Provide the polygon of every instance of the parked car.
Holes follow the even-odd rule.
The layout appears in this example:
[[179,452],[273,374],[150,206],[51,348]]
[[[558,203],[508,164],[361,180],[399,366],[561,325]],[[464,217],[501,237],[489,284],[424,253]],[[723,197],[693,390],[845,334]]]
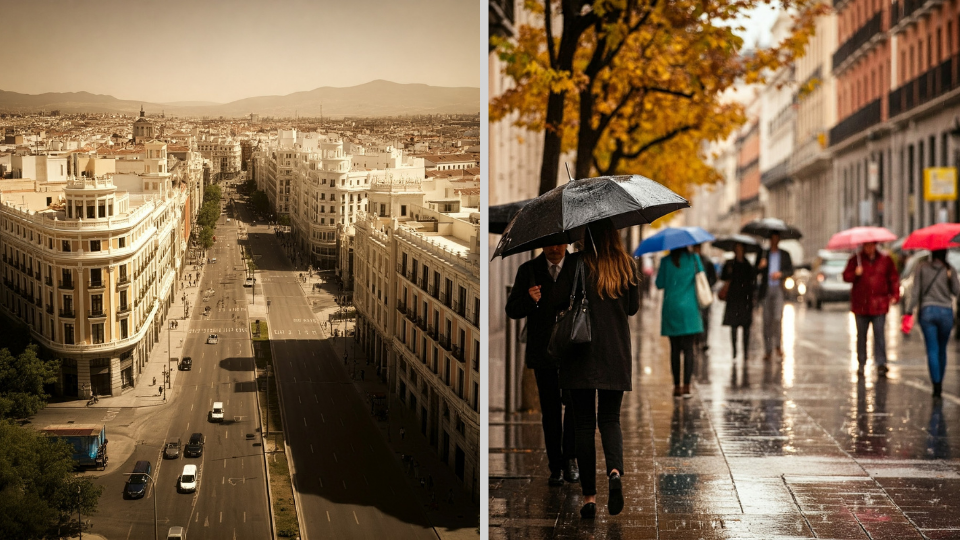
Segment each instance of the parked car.
[[197,467],[198,466],[190,464],[191,465],[185,465],[181,474],[178,480],[178,492],[192,492],[196,491],[198,482]]
[[810,269],[800,266],[795,269],[793,276],[788,277],[784,280],[785,298],[789,300],[796,300],[805,295],[807,291],[808,283],[810,276]]
[[180,362],[179,366],[179,370],[184,371],[192,369],[192,357],[184,357]]
[[179,526],[174,526],[169,528],[167,536],[167,540],[185,540],[185,531],[183,527]]
[[181,441],[178,437],[178,439],[174,441],[170,441],[166,443],[163,454],[164,459],[177,459],[180,457],[181,449]]
[[124,490],[124,496],[131,498],[143,498],[147,490],[148,476],[152,471],[152,466],[150,461],[137,461],[132,472],[128,477]]
[[221,402],[214,402],[212,409],[210,413],[210,417],[211,421],[218,422],[222,422],[224,418],[223,403]]
[[244,287],[253,287],[255,282],[254,278],[249,277],[245,279],[244,283]]
[[206,343],[209,344],[217,344],[218,342],[218,334],[210,334],[207,339]]
[[205,440],[203,433],[193,433],[190,438],[184,449],[184,455],[187,457],[201,457]]
[[811,266],[811,272],[812,276],[807,285],[805,299],[807,305],[821,309],[824,302],[849,302],[852,284],[843,280],[843,272],[850,257],[850,253],[821,250]]

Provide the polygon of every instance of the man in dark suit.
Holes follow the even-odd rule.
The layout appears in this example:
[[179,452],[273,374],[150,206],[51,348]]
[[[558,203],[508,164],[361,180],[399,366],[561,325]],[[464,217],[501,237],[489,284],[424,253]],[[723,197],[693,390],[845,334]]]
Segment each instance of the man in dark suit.
[[[574,419],[568,396],[562,395],[559,382],[559,368],[556,360],[548,355],[547,350],[550,336],[557,313],[569,304],[569,295],[573,285],[577,254],[568,254],[566,244],[544,247],[542,254],[520,266],[506,306],[506,314],[513,319],[527,318],[526,331],[527,337],[525,363],[527,367],[533,369],[537,383],[542,416],[543,430],[550,471],[549,484],[555,486],[563,485],[564,479],[569,482],[579,482],[579,472],[575,458]],[[568,404],[564,414],[564,403]]]
[[789,253],[778,249],[780,237],[778,233],[773,233],[770,238],[770,248],[762,253],[757,267],[761,277],[759,296],[763,306],[763,332],[765,352],[764,360],[769,360],[775,350],[782,358],[783,353],[781,340],[782,326],[782,317],[784,301],[784,281],[794,273],[792,261]]

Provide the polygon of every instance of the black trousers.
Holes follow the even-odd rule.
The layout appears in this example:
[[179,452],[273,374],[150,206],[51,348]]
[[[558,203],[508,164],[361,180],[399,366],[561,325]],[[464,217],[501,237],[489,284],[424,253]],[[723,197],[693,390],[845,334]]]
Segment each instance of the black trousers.
[[570,389],[576,420],[576,454],[580,472],[580,481],[583,495],[588,496],[596,495],[596,430],[599,428],[606,466],[607,474],[616,468],[623,477],[623,440],[620,423],[620,410],[624,391],[584,389]]
[[534,370],[540,401],[545,444],[551,473],[559,473],[565,464],[566,460],[575,458],[575,447],[574,416],[570,408],[569,398],[566,402],[567,408],[565,415],[563,410],[564,404],[559,382],[559,368],[541,368]]
[[742,337],[742,349],[744,353],[744,359],[748,358],[750,338],[750,325],[740,327],[736,326],[731,326],[731,340],[733,357],[737,357],[737,332],[738,328],[743,328]]
[[689,334],[691,335],[673,336],[669,337],[671,348],[671,365],[673,378],[675,386],[681,385],[680,379],[681,375],[681,352],[683,357],[683,385],[689,385],[694,368],[694,345],[698,338],[699,334]]

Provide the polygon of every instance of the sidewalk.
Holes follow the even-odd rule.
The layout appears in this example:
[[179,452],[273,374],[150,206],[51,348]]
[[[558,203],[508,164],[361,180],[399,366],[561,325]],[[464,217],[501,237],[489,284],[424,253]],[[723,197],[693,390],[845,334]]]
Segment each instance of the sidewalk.
[[[134,387],[124,389],[120,396],[101,396],[98,403],[89,406],[93,408],[127,408],[150,407],[172,403],[180,393],[177,383],[179,371],[177,364],[168,358],[182,358],[183,345],[191,326],[190,315],[194,314],[202,294],[203,272],[197,286],[189,286],[177,292],[168,312],[159,339],[150,351],[148,361]],[[47,404],[48,408],[86,407],[87,399],[74,400]],[[164,396],[158,393],[163,380],[163,373],[169,365],[171,372],[172,389],[164,387]],[[190,313],[185,318],[183,300],[184,294],[190,307]],[[170,321],[177,321],[178,328],[170,330]],[[196,273],[191,264],[184,273]],[[156,384],[152,384],[155,377]]]
[[732,361],[728,328],[720,326],[723,304],[713,306],[710,349],[694,371],[695,389],[692,399],[673,399],[668,342],[659,336],[659,302],[646,301],[642,329],[634,319],[634,390],[625,394],[621,414],[624,449],[624,512],[616,517],[608,515],[605,467],[598,436],[598,518],[581,521],[579,513],[583,500],[579,484],[550,487],[539,412],[490,414],[490,538],[547,538],[598,537],[642,539],[811,538],[889,539],[960,538],[960,400],[956,399],[960,383],[957,345],[951,341],[944,400],[932,400],[919,335],[903,342],[897,337],[898,325],[887,323],[891,368],[887,378],[878,377],[870,360],[864,377],[857,377],[853,323],[844,306],[814,312],[789,303],[784,312],[784,357],[763,362],[759,326],[756,322],[750,359]]

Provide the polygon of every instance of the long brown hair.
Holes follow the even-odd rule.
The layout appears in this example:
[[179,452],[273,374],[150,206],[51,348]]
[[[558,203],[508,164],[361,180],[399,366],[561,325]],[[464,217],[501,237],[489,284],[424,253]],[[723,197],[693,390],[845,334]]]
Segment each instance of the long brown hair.
[[604,297],[617,298],[631,285],[637,284],[638,280],[633,260],[628,254],[618,233],[610,219],[605,219],[589,226],[584,242],[583,256],[589,275],[595,278],[598,294],[602,300]]

